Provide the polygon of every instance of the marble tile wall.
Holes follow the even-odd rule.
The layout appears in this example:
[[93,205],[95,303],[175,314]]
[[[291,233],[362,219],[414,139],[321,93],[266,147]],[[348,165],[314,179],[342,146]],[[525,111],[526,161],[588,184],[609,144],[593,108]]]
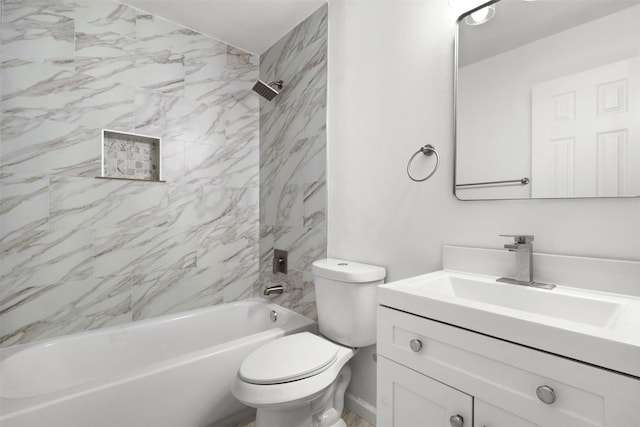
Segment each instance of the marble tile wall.
[[[311,265],[313,261],[326,257],[327,239],[326,212],[326,107],[327,85],[327,28],[328,8],[324,5],[262,55],[260,59],[260,78],[267,82],[283,79],[285,88],[270,102],[260,98],[260,284],[262,288],[281,284],[286,288],[283,295],[275,297],[274,301],[316,319],[315,298]],[[273,248],[287,250],[289,254],[289,274],[272,274]]]
[[[259,58],[211,38],[114,1],[98,0],[2,0],[2,112],[0,138],[0,346],[7,346],[229,301],[256,295],[259,266],[259,96],[249,90],[259,75]],[[163,137],[163,183],[95,179],[101,168],[101,128]]]

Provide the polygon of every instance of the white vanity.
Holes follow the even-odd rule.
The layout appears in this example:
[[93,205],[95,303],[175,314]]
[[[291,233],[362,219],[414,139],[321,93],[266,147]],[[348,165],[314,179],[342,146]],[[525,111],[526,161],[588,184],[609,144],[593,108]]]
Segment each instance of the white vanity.
[[495,282],[498,277],[512,273],[514,254],[504,251],[444,246],[443,251],[444,270],[380,286],[378,294],[378,381],[377,424],[382,427],[472,427],[588,427],[640,427],[640,262],[606,260],[534,254],[534,274],[537,280],[559,285],[552,290]]

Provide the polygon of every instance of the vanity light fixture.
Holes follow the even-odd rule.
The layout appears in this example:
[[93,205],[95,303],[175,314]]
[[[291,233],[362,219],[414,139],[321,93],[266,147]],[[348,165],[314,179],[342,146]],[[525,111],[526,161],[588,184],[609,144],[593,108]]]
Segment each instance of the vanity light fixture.
[[495,13],[495,5],[489,5],[472,13],[466,17],[464,21],[468,25],[472,25],[472,26],[484,24],[494,17]]

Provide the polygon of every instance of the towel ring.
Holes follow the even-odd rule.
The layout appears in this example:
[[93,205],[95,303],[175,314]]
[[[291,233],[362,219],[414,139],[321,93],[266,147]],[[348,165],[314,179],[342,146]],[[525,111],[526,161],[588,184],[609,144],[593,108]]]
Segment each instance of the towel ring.
[[[410,179],[416,182],[421,182],[425,181],[431,177],[436,171],[439,165],[439,156],[436,150],[433,145],[427,144],[419,149],[418,151],[411,156],[407,165],[407,173]],[[410,167],[412,162],[415,158],[420,153],[430,157],[434,153],[436,157],[436,164],[432,171],[426,177],[419,179],[413,177],[410,172]]]

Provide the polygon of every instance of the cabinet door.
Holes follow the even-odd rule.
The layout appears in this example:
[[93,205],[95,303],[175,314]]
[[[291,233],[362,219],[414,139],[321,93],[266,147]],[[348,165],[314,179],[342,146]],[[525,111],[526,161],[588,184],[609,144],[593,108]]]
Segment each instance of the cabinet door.
[[[378,392],[377,411],[378,425],[386,427],[449,427],[454,426],[473,427],[473,398],[468,395],[446,385],[396,363],[383,357],[378,357]],[[451,417],[461,416],[462,424],[452,423]]]
[[479,399],[475,398],[474,401],[474,407],[475,427],[541,427],[540,425],[528,421],[512,413],[489,404]]

